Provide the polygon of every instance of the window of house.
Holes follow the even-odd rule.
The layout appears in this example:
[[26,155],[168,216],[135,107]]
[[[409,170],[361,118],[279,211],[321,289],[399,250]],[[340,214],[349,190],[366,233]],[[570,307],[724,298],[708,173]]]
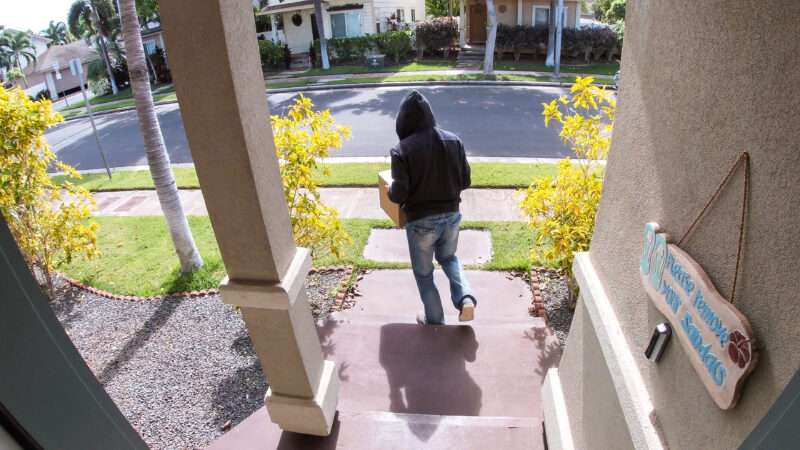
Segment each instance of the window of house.
[[550,11],[549,7],[534,7],[533,14],[533,22],[534,26],[549,26],[549,19]]
[[412,22],[415,22],[416,20],[415,13],[415,9],[412,8],[410,11],[410,17]]
[[347,12],[330,14],[333,37],[354,37],[363,35],[361,28],[361,11],[349,11]]
[[403,9],[397,9],[396,13],[396,17],[399,23],[400,22],[405,22],[404,11]]

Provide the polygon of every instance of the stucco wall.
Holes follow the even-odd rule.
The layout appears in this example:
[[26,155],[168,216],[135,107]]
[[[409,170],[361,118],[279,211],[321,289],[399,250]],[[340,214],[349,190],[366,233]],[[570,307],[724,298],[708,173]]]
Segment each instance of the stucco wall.
[[[732,2],[683,0],[670,2],[632,1],[628,3],[618,116],[602,200],[590,254],[606,289],[649,391],[665,441],[670,448],[736,448],[752,430],[800,366],[797,346],[800,339],[797,261],[800,248],[795,229],[800,222],[800,150],[797,137],[800,120],[800,71],[800,41],[796,38],[800,16],[800,3],[777,0]],[[736,306],[749,318],[762,349],[760,363],[746,384],[739,405],[731,411],[720,411],[708,394],[676,339],[672,342],[658,366],[646,361],[641,353],[655,324],[663,320],[644,292],[637,271],[644,223],[655,220],[675,238],[682,235],[743,149],[752,156],[751,200]],[[730,294],[736,250],[742,180],[741,172],[683,246],[706,270],[722,294]],[[602,412],[602,406],[585,398],[582,405],[568,403],[568,407]],[[583,427],[586,442],[593,443],[602,427]],[[584,382],[589,382],[589,368],[584,368]]]

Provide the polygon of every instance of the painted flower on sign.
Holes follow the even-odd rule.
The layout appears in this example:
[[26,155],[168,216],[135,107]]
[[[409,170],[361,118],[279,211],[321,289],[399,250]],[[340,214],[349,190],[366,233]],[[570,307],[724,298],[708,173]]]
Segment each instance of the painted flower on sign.
[[738,329],[730,334],[728,346],[727,350],[730,357],[733,362],[738,365],[739,368],[744,368],[750,360],[751,356],[750,342]]

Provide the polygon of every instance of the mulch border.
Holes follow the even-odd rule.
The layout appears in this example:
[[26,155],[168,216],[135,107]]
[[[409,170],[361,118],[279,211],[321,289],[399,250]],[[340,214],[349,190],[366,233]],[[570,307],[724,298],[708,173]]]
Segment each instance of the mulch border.
[[547,323],[547,317],[541,287],[540,273],[547,272],[547,273],[560,274],[560,270],[542,267],[534,267],[529,270],[529,278],[530,286],[533,296],[532,302],[528,309],[529,314],[534,317],[538,317],[543,318]]
[[[151,296],[144,296],[122,295],[99,289],[83,283],[78,280],[70,278],[61,273],[57,274],[66,281],[71,286],[111,300],[134,301],[147,301],[162,300],[168,297],[196,298],[219,294],[219,289],[215,288],[202,290],[178,292],[174,293]],[[353,266],[332,266],[328,267],[312,268],[308,273],[317,273],[344,272],[344,276],[337,289],[335,302],[337,309],[341,308],[350,286],[350,280],[354,271]]]

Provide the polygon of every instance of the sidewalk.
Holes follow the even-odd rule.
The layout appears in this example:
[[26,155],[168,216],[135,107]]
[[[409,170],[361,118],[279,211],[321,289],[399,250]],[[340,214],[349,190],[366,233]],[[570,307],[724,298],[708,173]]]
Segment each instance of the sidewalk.
[[[524,220],[518,207],[519,197],[514,189],[469,189],[462,194],[461,212],[465,221],[520,221]],[[97,203],[96,216],[138,216],[161,215],[162,213],[155,190],[133,190],[131,191],[101,192],[93,193]],[[337,209],[340,213],[341,218],[387,219],[386,215],[379,207],[377,188],[320,188],[321,196],[324,203]],[[182,189],[180,193],[185,213],[189,215],[208,215],[200,189]]]
[[[286,76],[272,76],[265,79],[269,81],[315,81],[320,83],[350,79],[402,76],[427,75],[453,76],[475,74],[483,74],[482,70],[478,69],[446,69],[443,70],[409,71],[387,72],[371,72],[351,74],[322,75],[312,76],[297,76],[296,73]],[[495,75],[510,75],[544,77],[552,77],[554,72],[532,71],[494,70]],[[600,79],[613,80],[613,76],[597,74],[589,74],[562,72],[560,76],[564,77],[591,76],[596,79]]]

